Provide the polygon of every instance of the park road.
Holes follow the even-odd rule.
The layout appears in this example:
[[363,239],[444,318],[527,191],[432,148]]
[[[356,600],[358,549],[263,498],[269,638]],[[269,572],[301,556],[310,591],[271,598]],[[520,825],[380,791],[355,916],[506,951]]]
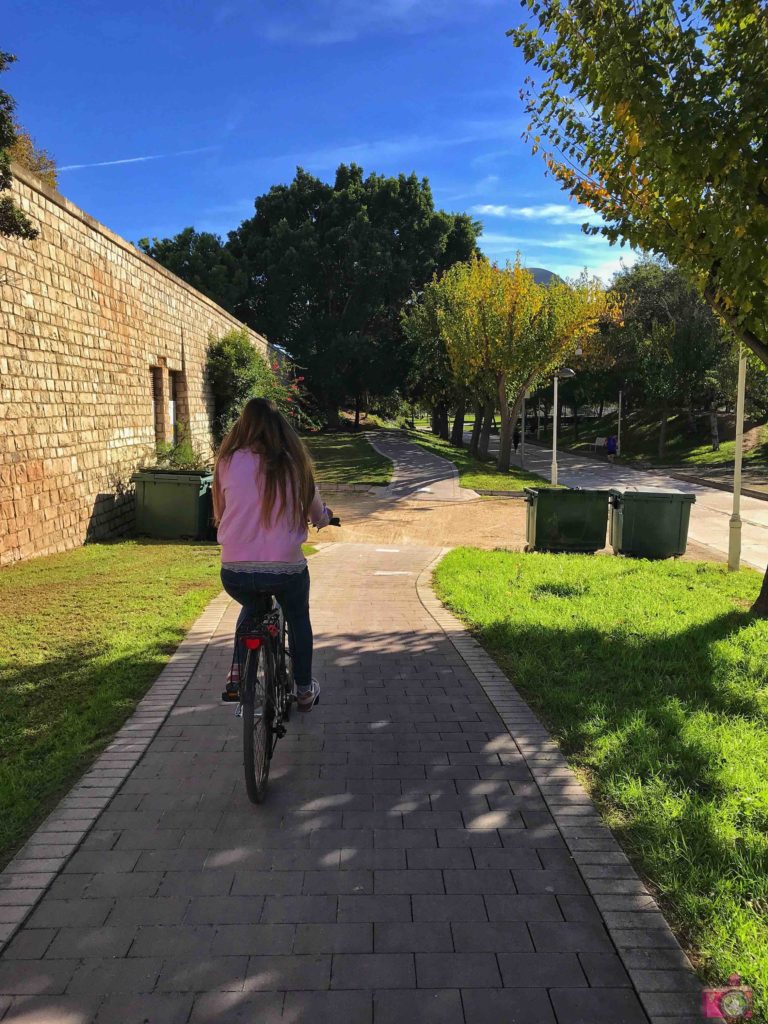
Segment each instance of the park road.
[[[729,492],[679,479],[662,470],[640,470],[566,452],[558,452],[558,482],[571,487],[594,488],[658,488],[675,489],[696,495],[696,501],[691,512],[689,539],[727,556],[729,539],[729,522],[732,511],[733,494]],[[741,505],[742,529],[742,560],[744,564],[764,572],[768,563],[768,501],[742,496]],[[549,480],[552,455],[552,449],[527,443],[525,449],[525,468]],[[511,465],[520,466],[521,454],[518,450],[517,456],[513,455]],[[491,438],[490,451],[498,450],[498,437]]]

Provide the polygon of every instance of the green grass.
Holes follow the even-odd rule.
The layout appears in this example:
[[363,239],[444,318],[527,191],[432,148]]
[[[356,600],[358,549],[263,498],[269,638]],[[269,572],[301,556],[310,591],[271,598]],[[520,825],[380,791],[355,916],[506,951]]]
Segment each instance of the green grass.
[[109,544],[96,544],[62,554],[8,566],[0,570],[0,863],[5,861],[56,800],[100,752],[128,716],[208,601],[219,592],[219,549],[213,545],[130,541]]
[[549,482],[538,476],[513,467],[506,473],[498,470],[493,462],[482,461],[471,456],[466,449],[459,449],[447,442],[432,435],[413,431],[407,431],[409,439],[423,448],[454,463],[457,468],[461,486],[469,489],[494,490],[513,492],[521,492],[527,487],[550,486]]
[[599,806],[643,876],[649,879],[679,936],[695,954],[705,981],[722,984],[733,970],[755,986],[760,1009],[755,1019],[765,1022],[768,1008],[768,621],[754,620],[747,610],[759,591],[760,577],[750,570],[730,574],[725,567],[681,562],[647,562],[605,557],[515,554],[458,549],[445,558],[434,573],[438,595],[470,625],[552,730],[573,765],[584,775]]
[[390,482],[392,474],[392,462],[378,454],[360,433],[329,432],[303,437],[315,463],[318,482],[321,487],[324,482],[329,483],[385,485]]
[[[664,465],[695,467],[720,466],[733,463],[735,455],[733,417],[720,417],[720,448],[716,452],[712,450],[707,424],[700,418],[695,434],[689,433],[685,417],[673,416],[668,420],[667,439],[664,456],[660,461],[658,453],[659,417],[644,413],[630,416],[622,420],[621,456],[624,461],[643,461]],[[579,426],[579,440],[575,438],[573,427],[569,422],[559,431],[558,445],[571,450],[591,452],[596,437],[615,434],[617,430],[616,413],[598,419],[581,420]],[[744,454],[744,462],[768,466],[768,424],[762,427],[761,442]],[[541,443],[551,445],[552,431],[551,424],[541,431]]]

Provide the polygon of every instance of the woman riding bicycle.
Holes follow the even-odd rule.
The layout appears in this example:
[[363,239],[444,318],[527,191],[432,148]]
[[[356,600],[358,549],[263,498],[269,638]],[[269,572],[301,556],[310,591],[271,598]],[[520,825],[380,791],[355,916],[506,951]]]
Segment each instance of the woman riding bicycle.
[[[310,711],[319,698],[320,686],[312,677],[313,636],[309,613],[310,578],[302,547],[308,536],[308,520],[318,527],[328,526],[331,512],[325,507],[315,485],[311,460],[304,444],[271,400],[256,398],[250,400],[220,446],[214,470],[213,493],[214,513],[222,555],[221,581],[226,592],[242,606],[237,627],[251,615],[259,597],[266,592],[275,595],[287,622],[299,711]],[[235,656],[228,681],[235,690],[239,683],[236,639]]]

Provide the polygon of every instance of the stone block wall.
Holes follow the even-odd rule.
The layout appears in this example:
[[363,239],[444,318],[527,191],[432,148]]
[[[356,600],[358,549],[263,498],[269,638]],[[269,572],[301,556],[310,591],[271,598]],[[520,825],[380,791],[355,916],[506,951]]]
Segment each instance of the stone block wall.
[[[57,551],[130,530],[133,520],[131,473],[153,461],[156,442],[173,440],[174,422],[187,424],[194,446],[211,452],[211,400],[204,373],[208,341],[242,325],[229,314],[23,170],[14,167],[13,195],[40,231],[37,241],[0,239],[0,564]],[[249,331],[255,346],[267,353],[267,340]]]

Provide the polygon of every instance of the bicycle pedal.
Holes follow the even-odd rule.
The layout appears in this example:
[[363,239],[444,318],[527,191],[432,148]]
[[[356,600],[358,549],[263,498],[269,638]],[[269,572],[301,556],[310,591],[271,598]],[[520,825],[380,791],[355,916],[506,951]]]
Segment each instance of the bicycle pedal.
[[285,726],[281,724],[275,729],[275,733],[278,738],[281,738],[285,736],[287,732],[287,730]]

